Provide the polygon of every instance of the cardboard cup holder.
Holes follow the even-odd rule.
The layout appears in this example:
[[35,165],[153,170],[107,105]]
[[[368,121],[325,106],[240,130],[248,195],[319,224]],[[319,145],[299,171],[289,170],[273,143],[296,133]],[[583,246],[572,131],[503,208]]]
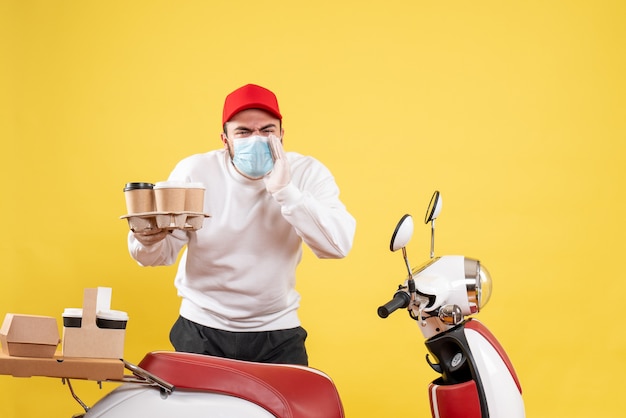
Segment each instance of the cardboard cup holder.
[[204,218],[211,216],[203,212],[205,187],[200,183],[168,182],[148,183],[128,183],[124,189],[127,205],[128,214],[119,218],[128,220],[130,231],[137,232],[147,231],[156,228],[163,229],[197,230],[202,228]]
[[128,214],[121,217],[121,219],[127,219],[130,229],[134,232],[140,232],[156,228],[165,229],[198,230],[202,228],[203,222],[205,217],[210,217],[210,215],[196,212],[182,212],[178,213],[156,212],[147,212],[149,213]]
[[128,316],[124,311],[111,311],[110,306],[112,289],[105,287],[85,289],[82,309],[76,308],[66,308],[63,314],[64,323],[62,344],[64,357],[104,358],[123,359],[125,333]]

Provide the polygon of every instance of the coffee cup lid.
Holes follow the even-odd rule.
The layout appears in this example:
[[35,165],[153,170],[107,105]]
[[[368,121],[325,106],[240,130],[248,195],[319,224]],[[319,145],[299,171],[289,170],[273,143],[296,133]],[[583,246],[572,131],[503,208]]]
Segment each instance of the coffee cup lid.
[[151,189],[155,188],[153,183],[141,182],[132,182],[126,184],[124,189],[125,193],[126,191],[142,189]]
[[164,188],[200,188],[204,189],[205,187],[202,182],[192,182],[172,181],[163,181],[155,183],[154,187],[155,189]]
[[123,311],[111,310],[102,310],[97,312],[96,317],[102,319],[118,321],[128,321],[128,317],[129,318],[127,313]]
[[162,181],[155,183],[154,189],[164,188],[185,188],[188,183],[187,182],[173,181]]
[[62,315],[63,317],[74,318],[81,318],[82,316],[83,310],[80,308],[65,308],[63,313]]

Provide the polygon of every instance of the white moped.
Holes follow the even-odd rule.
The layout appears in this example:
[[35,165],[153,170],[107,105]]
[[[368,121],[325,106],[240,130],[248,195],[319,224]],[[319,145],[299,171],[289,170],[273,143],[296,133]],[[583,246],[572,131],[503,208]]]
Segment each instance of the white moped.
[[478,313],[490,299],[492,288],[492,279],[485,267],[477,259],[456,255],[434,256],[434,241],[435,221],[443,207],[440,192],[434,192],[425,217],[425,224],[431,223],[431,244],[430,259],[418,268],[411,268],[407,256],[406,247],[413,234],[413,221],[410,215],[403,216],[393,234],[390,245],[391,252],[401,250],[408,273],[407,279],[399,287],[392,300],[378,308],[378,315],[383,319],[399,308],[406,308],[411,318],[415,320],[426,340],[425,344],[433,359],[427,353],[426,361],[441,376],[428,385],[432,417],[440,418],[523,418],[525,414],[521,385],[510,360],[501,345],[494,336],[483,324],[469,316]]
[[[441,211],[442,203],[440,192],[434,192],[424,221],[431,224],[431,258],[420,267],[411,268],[407,256],[406,247],[413,234],[413,218],[409,215],[404,215],[395,228],[390,243],[391,252],[401,250],[409,274],[389,302],[378,308],[378,316],[385,318],[397,309],[406,308],[426,339],[425,343],[430,355],[426,354],[426,361],[441,376],[429,384],[431,411],[433,418],[523,418],[525,414],[520,384],[511,362],[502,347],[486,327],[470,316],[479,312],[489,300],[493,283],[488,272],[478,260],[462,256],[434,256],[435,220]],[[322,372],[311,368],[299,366],[254,363],[179,352],[151,352],[137,365],[124,362],[133,375],[125,377],[126,383],[113,390],[90,408],[83,404],[69,385],[73,395],[86,410],[75,418],[113,418],[147,416],[152,418],[179,417],[278,418],[343,418],[344,411],[337,389],[330,378]]]
[[85,405],[75,396],[86,412],[73,417],[96,418],[113,418],[146,416],[152,418],[180,417],[259,418],[277,417],[286,418],[344,418],[344,411],[336,387],[328,376],[317,370],[303,366],[255,363],[195,354],[163,351],[148,353],[137,366],[126,362],[125,367],[134,373],[126,382],[109,393],[90,408]]

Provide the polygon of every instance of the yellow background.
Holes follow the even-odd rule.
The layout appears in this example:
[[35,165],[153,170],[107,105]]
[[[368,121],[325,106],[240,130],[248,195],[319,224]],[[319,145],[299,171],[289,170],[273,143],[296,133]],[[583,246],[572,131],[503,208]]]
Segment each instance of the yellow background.
[[[433,190],[442,191],[444,205],[437,232],[437,252],[478,257],[495,278],[493,298],[479,317],[500,340],[513,361],[522,384],[528,417],[622,417],[626,406],[623,378],[626,372],[626,338],[623,334],[624,258],[626,159],[626,7],[624,1],[326,1],[50,1],[6,0],[0,1],[0,152],[1,204],[0,313],[27,313],[60,317],[64,308],[80,306],[84,287],[112,286],[113,308],[129,312],[125,358],[138,363],[147,351],[170,348],[167,336],[180,304],[173,286],[174,267],[140,268],[127,255],[122,186],[129,181],[162,181],[181,157],[219,147],[221,107],[226,93],[250,81],[276,91],[284,114],[285,148],[316,156],[332,170],[341,189],[343,201],[359,222],[353,250],[345,260],[318,260],[307,250],[299,270],[298,287],[303,295],[301,318],[309,332],[310,363],[335,379],[349,417],[429,416],[426,386],[437,375],[425,364],[423,339],[415,323],[402,312],[382,321],[375,309],[390,298],[405,272],[400,254],[389,253],[388,242],[397,220],[408,211],[418,220],[408,256],[414,266],[428,257],[429,229],[420,223]],[[59,379],[0,376],[0,416],[4,418],[45,416],[68,417],[81,410]],[[89,405],[116,385],[74,382],[78,393]]]

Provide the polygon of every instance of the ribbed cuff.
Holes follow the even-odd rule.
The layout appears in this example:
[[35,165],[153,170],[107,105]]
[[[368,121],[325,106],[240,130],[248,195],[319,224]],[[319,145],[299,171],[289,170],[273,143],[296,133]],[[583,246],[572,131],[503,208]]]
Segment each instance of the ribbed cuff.
[[273,194],[274,199],[283,207],[289,207],[297,204],[301,201],[303,194],[297,187],[290,182],[287,186]]

